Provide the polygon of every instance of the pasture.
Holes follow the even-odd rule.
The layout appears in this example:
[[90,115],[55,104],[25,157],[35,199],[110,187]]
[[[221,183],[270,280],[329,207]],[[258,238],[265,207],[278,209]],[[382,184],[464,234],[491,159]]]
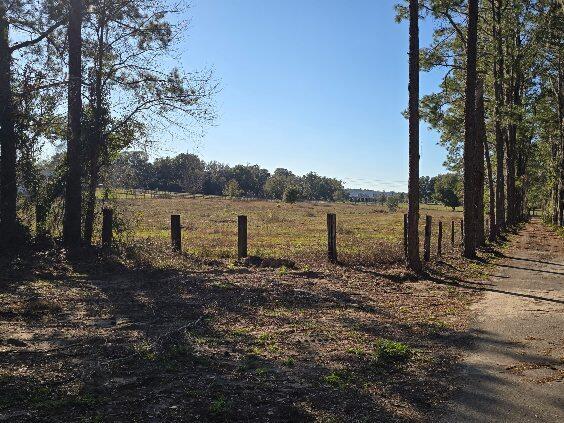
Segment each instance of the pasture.
[[[180,214],[182,225],[182,250],[187,254],[209,259],[235,259],[237,254],[237,215],[248,215],[249,254],[254,256],[292,260],[301,263],[313,264],[325,260],[327,247],[326,213],[337,213],[337,247],[340,261],[347,264],[379,265],[395,263],[403,259],[403,215],[406,211],[402,204],[397,211],[391,212],[384,206],[372,204],[305,202],[290,204],[276,201],[194,197],[174,198],[128,198],[118,194],[105,205],[114,208],[116,217],[116,238],[119,242],[128,243],[149,240],[165,245],[170,240],[170,214]],[[443,222],[443,253],[448,254],[459,250],[461,210],[453,211],[443,206],[421,204],[420,239],[423,244],[425,214],[433,217],[432,252],[436,255],[436,240],[439,220]],[[455,220],[455,245],[453,250],[451,243],[451,220]]]
[[[337,233],[339,260],[349,264],[391,264],[403,259],[403,215],[406,211],[404,205],[394,212],[389,212],[386,206],[371,204],[308,202],[289,204],[277,201],[232,199],[216,197],[152,198],[128,198],[117,194],[108,205],[116,210],[116,238],[125,243],[150,239],[165,243],[170,239],[170,214],[180,214],[182,223],[182,248],[185,253],[203,258],[216,259],[232,259],[237,257],[237,215],[248,215],[249,254],[253,256],[293,260],[304,263],[314,263],[325,259],[327,246],[326,213],[337,213]],[[450,240],[451,221],[455,220],[455,244],[454,251],[458,251],[460,244],[459,222],[462,217],[462,210],[452,211],[444,206],[421,204],[420,237],[422,244],[425,215],[433,216],[432,250],[435,254],[438,222],[443,221],[443,251],[447,254],[453,252]]]

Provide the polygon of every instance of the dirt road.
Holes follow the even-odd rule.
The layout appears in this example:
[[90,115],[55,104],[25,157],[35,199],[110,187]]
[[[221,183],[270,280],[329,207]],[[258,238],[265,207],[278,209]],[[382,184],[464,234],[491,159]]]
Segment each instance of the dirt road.
[[443,418],[443,422],[564,422],[564,241],[537,221],[532,221],[522,231],[511,239],[510,247],[495,267],[484,298],[474,306],[476,318],[473,334],[475,338],[471,349],[463,361],[460,374],[462,390]]

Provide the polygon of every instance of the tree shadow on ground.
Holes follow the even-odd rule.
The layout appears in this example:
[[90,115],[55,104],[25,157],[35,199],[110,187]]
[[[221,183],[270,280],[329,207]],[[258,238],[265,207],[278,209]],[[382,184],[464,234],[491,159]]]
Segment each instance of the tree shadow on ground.
[[564,301],[559,299],[551,298],[530,294],[526,294],[522,292],[512,291],[505,289],[495,288],[495,284],[472,281],[463,279],[434,270],[433,273],[426,273],[425,278],[432,282],[443,285],[448,285],[478,291],[487,291],[492,292],[530,299],[559,304],[564,304]]
[[[368,339],[387,338],[430,349],[451,341],[426,328],[402,323],[370,293],[348,287],[345,280],[335,281],[327,275],[281,275],[269,270],[200,268],[190,269],[164,269],[148,266],[132,268],[111,257],[96,254],[69,261],[62,256],[45,258],[46,266],[39,266],[33,256],[3,275],[3,303],[10,305],[2,314],[2,328],[9,328],[0,344],[6,350],[0,361],[7,376],[0,378],[0,390],[5,394],[0,406],[0,414],[14,421],[101,419],[112,421],[260,421],[369,420],[377,416],[378,421],[420,420],[448,390],[447,377],[453,358],[446,350],[430,365],[417,356],[414,362],[389,366],[338,348],[341,342],[353,342],[358,335]],[[25,304],[36,301],[36,312],[26,312]],[[26,365],[28,372],[16,371]]]

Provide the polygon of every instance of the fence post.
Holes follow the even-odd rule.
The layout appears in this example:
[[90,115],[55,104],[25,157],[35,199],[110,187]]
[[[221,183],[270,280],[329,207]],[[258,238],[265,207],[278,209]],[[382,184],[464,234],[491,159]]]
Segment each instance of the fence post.
[[442,246],[443,230],[443,226],[442,221],[439,221],[438,224],[438,229],[437,248],[437,252],[438,256],[441,256],[442,254]]
[[247,216],[243,215],[239,215],[238,218],[238,257],[239,259],[247,257]]
[[181,250],[181,230],[180,215],[171,215],[171,243],[173,250],[180,252]]
[[403,216],[403,234],[404,252],[404,256],[407,257],[407,247],[408,227],[408,216],[409,215],[405,214]]
[[328,247],[328,261],[332,263],[336,263],[337,261],[336,233],[336,214],[332,213],[327,213],[327,225]]
[[424,258],[425,262],[430,260],[431,238],[431,233],[432,217],[428,215],[426,215],[425,231],[424,236]]
[[455,241],[455,222],[453,219],[451,222],[451,243],[452,249],[454,249]]
[[102,212],[103,212],[102,228],[102,247],[106,249],[111,248],[112,238],[113,214],[113,210],[108,208],[104,208]]
[[464,244],[464,219],[461,219],[460,223],[461,241],[460,243],[462,247]]

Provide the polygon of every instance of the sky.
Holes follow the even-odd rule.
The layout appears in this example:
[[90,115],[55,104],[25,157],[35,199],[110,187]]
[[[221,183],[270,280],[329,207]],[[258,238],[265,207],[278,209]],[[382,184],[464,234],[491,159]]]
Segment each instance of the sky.
[[[185,17],[190,20],[188,32],[180,46],[182,66],[188,71],[212,67],[221,88],[215,100],[218,118],[213,126],[207,127],[202,137],[175,137],[166,139],[158,155],[168,155],[183,152],[195,153],[207,161],[214,160],[230,164],[258,164],[271,171],[281,166],[301,175],[310,171],[342,180],[347,188],[406,190],[408,170],[408,125],[401,112],[406,109],[408,98],[408,23],[395,23],[394,0],[192,0]],[[433,175],[443,172],[444,149],[437,145],[438,134],[427,129],[426,123],[421,122],[421,175]],[[421,73],[421,95],[437,90],[441,73]],[[432,29],[429,22],[421,22],[421,46],[429,42]]]

